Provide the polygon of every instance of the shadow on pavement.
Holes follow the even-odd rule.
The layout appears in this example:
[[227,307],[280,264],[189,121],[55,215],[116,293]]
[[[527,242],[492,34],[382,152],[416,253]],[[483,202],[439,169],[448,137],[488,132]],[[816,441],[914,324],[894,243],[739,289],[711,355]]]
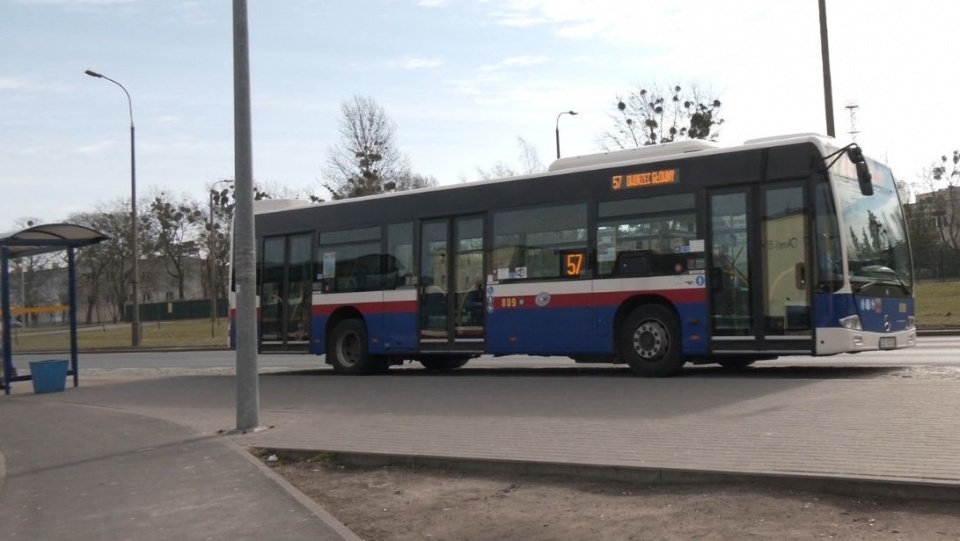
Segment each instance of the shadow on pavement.
[[[867,379],[887,377],[903,371],[903,367],[813,367],[809,366],[791,367],[754,367],[738,370],[733,370],[715,366],[693,366],[685,369],[680,375],[670,379],[706,378],[727,379]],[[411,378],[452,377],[461,378],[480,377],[595,378],[601,377],[612,378],[634,378],[634,375],[628,367],[612,366],[591,367],[577,366],[575,367],[556,367],[542,368],[528,367],[464,368],[447,372],[436,372],[418,368],[393,368],[387,373],[369,377]],[[342,376],[329,369],[307,369],[275,372],[261,375],[267,377],[300,376],[333,377],[353,378],[358,376]]]

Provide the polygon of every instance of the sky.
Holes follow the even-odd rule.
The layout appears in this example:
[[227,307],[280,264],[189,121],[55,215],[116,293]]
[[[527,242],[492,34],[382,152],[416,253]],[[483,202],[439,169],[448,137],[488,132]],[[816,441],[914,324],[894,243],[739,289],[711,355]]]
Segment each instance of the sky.
[[[646,85],[704,88],[723,103],[719,143],[732,146],[752,138],[804,132],[826,133],[818,0],[686,0],[681,3],[638,0],[248,0],[254,177],[256,183],[294,193],[324,193],[322,171],[330,148],[339,141],[340,104],[356,95],[373,97],[397,126],[397,143],[416,173],[433,176],[443,185],[478,178],[477,169],[503,162],[519,167],[518,136],[534,147],[544,165],[556,157],[555,129],[560,111],[578,111],[558,119],[562,156],[598,153],[600,134],[611,127],[617,97]],[[136,136],[136,185],[140,201],[160,192],[205,203],[210,184],[234,177],[232,3],[226,0],[0,0],[0,231],[12,230],[27,217],[48,223],[130,200],[130,119],[126,97],[118,86],[83,74],[89,68],[122,83],[131,95]],[[955,26],[960,19],[960,1],[826,0],[835,121],[838,139],[851,140],[850,104],[855,104],[855,137],[867,154],[890,163],[897,178],[915,183],[924,168],[960,146],[960,109],[954,101],[960,81]]]

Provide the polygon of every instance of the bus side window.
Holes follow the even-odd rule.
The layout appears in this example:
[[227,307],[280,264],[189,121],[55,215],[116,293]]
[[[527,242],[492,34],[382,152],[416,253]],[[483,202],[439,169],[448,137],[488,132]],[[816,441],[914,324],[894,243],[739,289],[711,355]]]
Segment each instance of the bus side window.
[[632,250],[634,251],[621,252],[617,256],[613,274],[619,277],[643,277],[652,275],[652,253],[648,250]]

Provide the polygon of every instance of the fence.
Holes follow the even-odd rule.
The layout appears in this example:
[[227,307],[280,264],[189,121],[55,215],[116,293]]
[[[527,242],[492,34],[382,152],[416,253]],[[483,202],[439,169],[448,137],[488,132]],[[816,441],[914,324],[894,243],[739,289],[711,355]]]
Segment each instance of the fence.
[[[211,318],[211,301],[207,300],[187,300],[140,304],[140,322],[153,321],[163,321]],[[228,317],[228,299],[218,299],[217,304],[217,316],[223,318]],[[129,322],[132,318],[132,308],[129,304],[125,310],[125,321]]]
[[960,278],[960,251],[938,243],[912,246],[915,273],[918,281],[939,281],[954,280]]

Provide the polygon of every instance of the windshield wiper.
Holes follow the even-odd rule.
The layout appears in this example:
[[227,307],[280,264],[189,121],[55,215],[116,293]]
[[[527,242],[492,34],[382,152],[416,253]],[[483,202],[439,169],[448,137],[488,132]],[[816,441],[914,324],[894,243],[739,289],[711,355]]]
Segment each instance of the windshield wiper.
[[[887,274],[892,276],[895,281],[903,290],[906,294],[912,296],[912,291],[909,287],[892,268],[881,265],[869,265],[861,268],[861,271],[876,274]],[[889,280],[880,279],[882,280],[873,280],[857,287],[857,294],[865,289],[875,286],[879,284],[889,282]]]

